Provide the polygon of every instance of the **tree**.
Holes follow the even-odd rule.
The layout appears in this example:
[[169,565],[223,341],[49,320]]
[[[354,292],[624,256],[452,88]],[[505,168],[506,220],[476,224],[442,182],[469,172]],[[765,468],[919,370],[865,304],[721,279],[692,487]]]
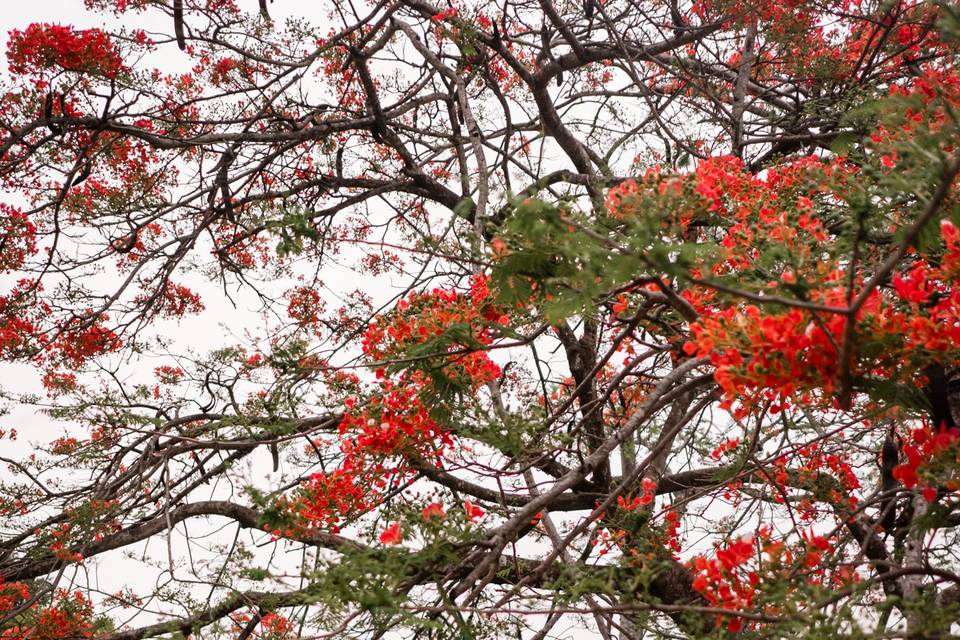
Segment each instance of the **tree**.
[[[5,189],[0,236],[0,358],[33,366],[44,394],[7,396],[12,409],[29,406],[64,424],[65,434],[31,455],[7,457],[0,490],[0,638],[66,638],[545,637],[577,624],[596,637],[945,637],[960,620],[958,424],[960,417],[960,209],[957,184],[960,14],[952,3],[899,0],[463,2],[316,3],[281,24],[277,7],[231,0],[85,0],[115,26],[89,29],[40,22],[10,31],[0,115],[0,171]],[[192,318],[227,319],[231,335],[176,330]],[[139,28],[160,19],[166,33]]]

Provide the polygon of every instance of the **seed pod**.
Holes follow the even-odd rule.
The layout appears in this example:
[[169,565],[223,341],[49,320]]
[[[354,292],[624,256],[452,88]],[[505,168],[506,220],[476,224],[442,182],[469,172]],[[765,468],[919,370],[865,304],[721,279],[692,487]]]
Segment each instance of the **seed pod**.
[[174,28],[178,46],[181,50],[185,50],[186,46],[184,27],[184,21],[183,0],[174,0],[173,4],[174,22]]

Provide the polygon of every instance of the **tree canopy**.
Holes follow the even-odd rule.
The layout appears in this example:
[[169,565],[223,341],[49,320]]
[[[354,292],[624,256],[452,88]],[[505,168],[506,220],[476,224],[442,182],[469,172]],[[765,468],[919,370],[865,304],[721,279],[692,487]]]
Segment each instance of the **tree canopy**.
[[960,625],[960,186],[959,9],[951,2],[916,0],[454,0],[286,1],[220,0],[84,0],[84,29],[37,6],[37,21],[10,30],[0,96],[0,351],[7,414],[0,425],[0,639],[553,638],[942,638]]

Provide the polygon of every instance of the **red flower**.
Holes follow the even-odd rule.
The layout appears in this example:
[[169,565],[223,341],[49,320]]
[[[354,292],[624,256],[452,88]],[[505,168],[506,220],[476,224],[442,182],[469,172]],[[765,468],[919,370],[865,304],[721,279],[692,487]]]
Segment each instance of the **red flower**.
[[895,479],[902,483],[906,488],[910,489],[916,486],[919,482],[919,477],[914,468],[906,464],[900,464],[895,467],[892,473]]
[[470,500],[464,502],[464,508],[468,520],[472,522],[476,522],[484,517],[486,513],[483,509],[475,505]]
[[398,545],[403,539],[403,533],[399,522],[393,522],[380,534],[379,539],[380,543],[387,545]]
[[907,302],[916,303],[924,303],[929,299],[932,292],[929,290],[928,273],[924,263],[920,262],[909,273],[906,278],[899,274],[895,274],[892,279],[892,284],[900,298]]

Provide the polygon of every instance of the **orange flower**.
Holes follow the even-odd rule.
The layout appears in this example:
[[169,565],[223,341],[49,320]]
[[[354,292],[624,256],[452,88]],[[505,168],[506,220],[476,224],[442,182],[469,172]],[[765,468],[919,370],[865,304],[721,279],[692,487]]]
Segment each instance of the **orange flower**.
[[428,521],[435,517],[441,519],[446,515],[442,505],[439,503],[431,503],[422,510],[422,516],[425,521]]

